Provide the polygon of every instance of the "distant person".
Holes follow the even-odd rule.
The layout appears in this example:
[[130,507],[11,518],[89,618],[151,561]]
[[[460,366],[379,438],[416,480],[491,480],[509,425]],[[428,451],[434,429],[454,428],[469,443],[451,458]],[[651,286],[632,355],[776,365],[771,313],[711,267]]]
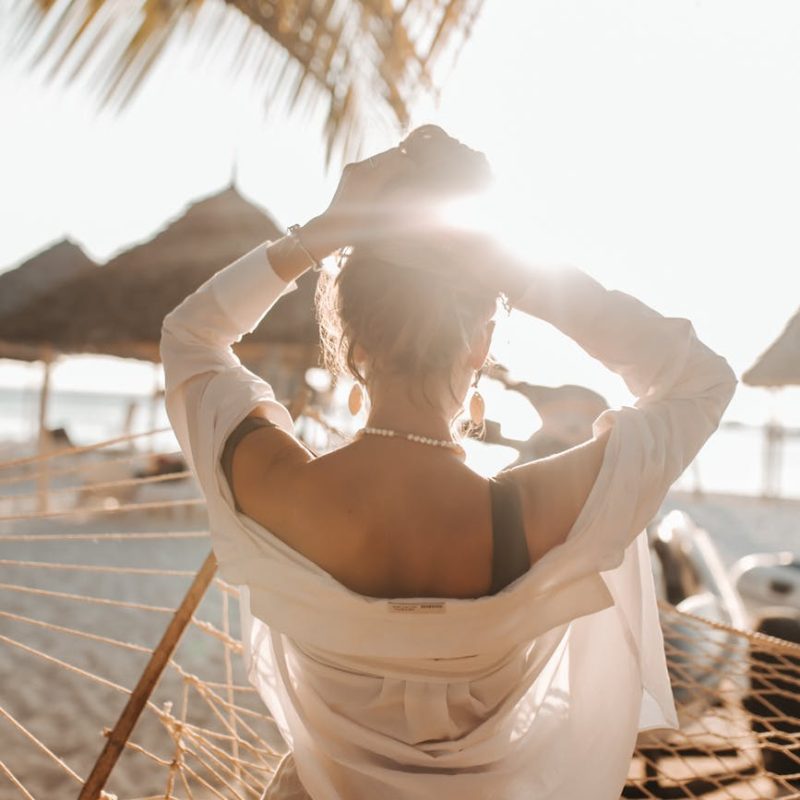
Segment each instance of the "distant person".
[[74,444],[70,437],[66,428],[61,427],[55,428],[44,428],[42,431],[42,440],[43,452],[52,453],[74,448]]
[[[678,724],[667,674],[645,536],[638,535],[657,510],[668,489],[716,427],[736,383],[728,364],[697,340],[689,321],[665,318],[628,295],[608,290],[578,270],[551,272],[511,257],[486,237],[435,228],[432,207],[446,192],[484,165],[483,157],[429,125],[410,134],[402,145],[346,168],[327,211],[276,242],[263,244],[215,276],[165,318],[162,341],[169,419],[206,495],[214,547],[224,579],[242,587],[244,647],[250,675],[290,748],[263,797],[323,800],[618,800],[639,730]],[[595,437],[558,456],[527,464],[486,480],[465,465],[462,444],[452,432],[465,402],[477,413],[482,403],[468,396],[490,348],[497,299],[502,295],[517,309],[549,321],[622,376],[638,399],[635,406],[608,411],[596,423]],[[368,424],[349,444],[317,458],[293,436],[292,420],[267,383],[242,367],[230,346],[254,328],[295,279],[325,256],[346,246],[353,248],[337,277],[323,274],[318,301],[327,356],[350,373],[369,398]]]

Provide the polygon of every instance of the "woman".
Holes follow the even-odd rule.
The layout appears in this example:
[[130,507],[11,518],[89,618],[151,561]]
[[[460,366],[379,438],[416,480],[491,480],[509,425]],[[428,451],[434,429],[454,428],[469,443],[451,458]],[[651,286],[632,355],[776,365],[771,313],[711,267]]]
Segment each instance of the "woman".
[[[402,146],[347,168],[328,210],[288,236],[257,248],[212,278],[165,319],[162,342],[169,416],[206,496],[215,551],[225,580],[243,586],[243,635],[249,672],[291,749],[264,797],[326,800],[469,798],[618,799],[639,729],[676,726],[643,530],[671,485],[715,429],[736,385],[728,364],[698,341],[689,322],[661,316],[630,296],[607,290],[578,270],[542,271],[511,258],[479,237],[439,234],[429,224],[432,199],[452,185],[453,163],[475,164],[466,149],[436,128],[414,132]],[[595,421],[593,439],[558,456],[524,465],[486,481],[467,468],[452,426],[489,351],[496,300],[501,294],[517,309],[549,321],[621,376],[638,399],[633,407],[606,411]],[[293,437],[291,419],[268,385],[242,367],[229,346],[254,327],[293,280],[325,256],[345,246],[354,249],[335,281],[322,282],[319,305],[328,357],[342,360],[370,397],[368,425],[350,444],[317,458]]]

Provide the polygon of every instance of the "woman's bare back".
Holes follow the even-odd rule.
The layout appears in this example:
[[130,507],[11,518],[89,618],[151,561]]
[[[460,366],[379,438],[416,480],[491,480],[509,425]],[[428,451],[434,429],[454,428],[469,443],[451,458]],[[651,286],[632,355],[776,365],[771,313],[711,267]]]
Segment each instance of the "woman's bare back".
[[[275,428],[260,428],[242,439],[232,456],[232,490],[241,510],[355,592],[374,597],[477,597],[489,594],[492,578],[492,516],[489,482],[464,465],[450,452],[396,439],[390,440],[365,437],[321,457],[314,457],[287,433]],[[605,440],[595,440],[562,454],[512,470],[510,476],[520,489],[526,538],[532,563],[564,540],[587,497],[601,464]]]

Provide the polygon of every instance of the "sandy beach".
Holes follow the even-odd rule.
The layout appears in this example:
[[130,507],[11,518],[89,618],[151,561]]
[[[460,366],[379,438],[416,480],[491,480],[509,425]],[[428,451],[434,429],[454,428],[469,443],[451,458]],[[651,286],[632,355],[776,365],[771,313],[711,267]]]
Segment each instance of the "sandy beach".
[[[43,595],[6,588],[2,591],[0,635],[41,653],[44,657],[4,641],[0,647],[0,677],[3,708],[80,775],[85,777],[103,745],[102,730],[114,724],[127,696],[49,659],[56,659],[129,689],[135,684],[149,654],[16,620],[7,615],[17,615],[150,649],[159,641],[170,613],[74,600],[53,594]],[[178,605],[190,581],[190,576],[91,571],[92,567],[195,572],[209,551],[209,538],[204,535],[187,538],[104,538],[111,534],[141,534],[165,532],[181,535],[207,529],[203,508],[189,507],[163,511],[135,511],[0,522],[0,536],[32,537],[24,541],[2,541],[0,559],[18,562],[44,562],[60,565],[82,565],[77,569],[2,565],[0,582],[6,585],[168,609]],[[35,798],[71,797],[80,785],[5,719],[1,722],[2,758]],[[174,658],[183,671],[206,681],[225,682],[224,646],[212,635],[193,625],[187,632]],[[166,769],[132,753],[124,754],[107,788],[123,799],[164,793]],[[154,714],[146,712],[132,739],[169,761],[175,746]],[[175,714],[180,715],[184,681],[176,669],[169,667],[153,699],[157,705],[172,701]],[[212,586],[195,616],[223,630],[222,592]],[[191,691],[188,720],[205,727],[218,722],[212,709]],[[176,492],[144,488],[136,502],[158,502],[155,498]],[[253,693],[236,692],[236,703],[264,710]],[[240,657],[233,655],[233,684],[246,684]],[[268,741],[280,745],[270,726],[254,721]],[[237,635],[237,605],[231,597],[231,634]],[[10,785],[0,790],[1,798],[16,796]],[[49,540],[77,534],[82,538]],[[194,495],[190,486],[182,494]]]
[[796,550],[800,539],[800,500],[779,498],[765,499],[749,496],[722,494],[712,494],[698,495],[685,492],[673,491],[668,495],[660,511],[664,513],[674,508],[686,511],[697,525],[709,531],[725,566],[729,567],[742,556],[757,552],[777,552],[785,550]]

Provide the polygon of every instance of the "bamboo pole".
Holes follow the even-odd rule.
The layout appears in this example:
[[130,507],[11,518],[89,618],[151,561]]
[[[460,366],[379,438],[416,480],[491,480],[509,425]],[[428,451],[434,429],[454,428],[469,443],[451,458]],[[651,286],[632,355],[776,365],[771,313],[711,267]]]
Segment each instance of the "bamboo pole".
[[109,734],[105,745],[81,790],[77,800],[99,800],[102,791],[144,708],[156,687],[163,671],[171,658],[187,626],[205,594],[216,572],[217,564],[214,554],[210,552],[206,558],[151,656],[113,729]]

